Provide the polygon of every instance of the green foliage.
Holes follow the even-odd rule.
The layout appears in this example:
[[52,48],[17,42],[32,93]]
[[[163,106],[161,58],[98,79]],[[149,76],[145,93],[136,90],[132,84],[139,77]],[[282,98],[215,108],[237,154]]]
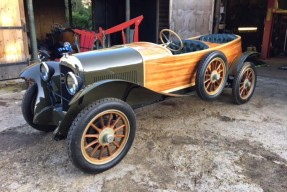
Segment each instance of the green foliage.
[[[73,27],[84,29],[92,30],[92,10],[90,5],[88,6],[84,6],[81,0],[72,0],[72,11],[73,23]],[[65,0],[66,5],[67,9],[66,13],[67,19],[69,19],[68,14],[68,0]]]

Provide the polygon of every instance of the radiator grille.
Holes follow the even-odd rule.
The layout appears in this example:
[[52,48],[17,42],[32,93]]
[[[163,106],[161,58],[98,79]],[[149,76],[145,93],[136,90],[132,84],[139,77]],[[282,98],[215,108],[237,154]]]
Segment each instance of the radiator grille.
[[130,71],[128,72],[124,72],[112,74],[108,74],[95,77],[94,78],[95,83],[97,81],[111,79],[119,79],[128,81],[137,83],[137,72],[135,71]]

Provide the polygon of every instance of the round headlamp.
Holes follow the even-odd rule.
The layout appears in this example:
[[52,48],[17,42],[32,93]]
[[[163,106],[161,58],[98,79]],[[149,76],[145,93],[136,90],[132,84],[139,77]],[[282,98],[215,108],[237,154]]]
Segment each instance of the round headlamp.
[[68,91],[71,95],[74,95],[79,89],[82,83],[81,84],[81,79],[72,72],[68,72],[66,76],[66,87]]
[[40,75],[43,81],[48,81],[50,76],[49,73],[50,70],[49,69],[48,65],[44,62],[42,62],[40,66]]
[[42,62],[40,66],[40,75],[43,81],[47,82],[48,81],[49,81],[54,74],[55,71],[53,67],[49,66],[47,63],[43,62]]

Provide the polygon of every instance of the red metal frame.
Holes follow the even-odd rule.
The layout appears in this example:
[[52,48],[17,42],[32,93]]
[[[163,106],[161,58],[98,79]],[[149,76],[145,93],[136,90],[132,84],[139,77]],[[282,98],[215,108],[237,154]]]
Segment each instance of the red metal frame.
[[118,25],[106,30],[103,30],[100,26],[99,30],[99,34],[92,31],[88,31],[84,30],[74,29],[75,33],[79,36],[79,44],[80,52],[88,51],[92,49],[95,40],[99,40],[103,48],[105,44],[104,40],[106,35],[109,35],[121,31],[122,34],[123,44],[127,43],[126,39],[126,35],[124,31],[124,30],[128,28],[134,24],[135,25],[134,36],[133,42],[138,42],[139,40],[139,26],[143,19],[143,15],[140,16],[135,18]]

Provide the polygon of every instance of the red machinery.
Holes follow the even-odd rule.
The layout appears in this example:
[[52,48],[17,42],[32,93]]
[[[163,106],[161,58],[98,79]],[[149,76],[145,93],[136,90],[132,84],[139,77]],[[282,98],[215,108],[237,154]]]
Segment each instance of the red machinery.
[[92,49],[96,40],[100,40],[99,41],[102,47],[105,47],[106,43],[106,36],[121,31],[122,34],[123,44],[127,44],[126,35],[124,31],[124,30],[130,27],[134,24],[135,25],[134,30],[134,35],[133,42],[138,42],[139,38],[139,26],[143,19],[143,15],[140,16],[135,18],[131,20],[125,22],[106,30],[103,30],[100,26],[99,31],[99,33],[94,32],[92,31],[88,31],[84,30],[74,29],[75,32],[79,37],[78,41],[80,52],[83,52],[88,51]]

